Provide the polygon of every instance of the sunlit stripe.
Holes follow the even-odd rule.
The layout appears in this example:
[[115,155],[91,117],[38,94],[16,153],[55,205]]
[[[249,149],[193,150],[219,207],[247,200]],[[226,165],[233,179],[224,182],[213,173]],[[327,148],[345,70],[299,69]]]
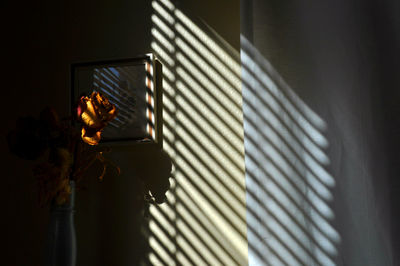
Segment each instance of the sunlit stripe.
[[164,139],[168,140],[169,142],[173,142],[175,139],[174,132],[172,131],[167,127],[163,127],[163,135]]
[[[322,147],[327,147],[328,143],[325,137],[298,112],[296,110],[280,89],[278,88],[276,83],[264,72],[260,68],[258,64],[254,63],[246,52],[242,50],[241,53],[242,61],[245,67],[241,71],[249,71],[245,69],[246,67],[253,73],[246,76],[246,77],[250,78],[252,74],[257,80],[253,81],[256,87],[265,88],[270,91],[271,95],[273,95],[277,100],[281,102],[280,106],[277,102],[270,106],[275,110],[284,108],[285,112],[291,114],[297,120],[292,120],[308,134],[310,138],[320,145]],[[266,95],[265,99],[269,100],[271,98]],[[262,97],[262,94],[257,96]]]
[[294,93],[291,89],[287,89],[286,92],[291,99],[293,103],[297,108],[301,110],[304,115],[305,115],[307,120],[311,122],[314,126],[320,130],[327,130],[327,123],[312,110],[308,105],[304,103],[300,97]]
[[[189,256],[192,261],[194,261],[195,265],[207,265],[207,264],[199,255],[197,251],[193,249],[190,245],[184,238],[179,235],[178,235],[176,239],[176,241],[180,248]],[[193,264],[188,264],[191,265]]]
[[172,9],[173,11],[175,7],[174,5],[171,1],[167,0],[160,0],[161,3],[167,8],[172,11]]
[[212,50],[215,51],[215,55],[223,62],[227,62],[226,63],[232,70],[235,75],[240,76],[241,69],[240,66],[237,61],[233,60],[231,56],[229,55],[217,44],[195,24],[185,15],[179,10],[177,9],[174,13],[178,19],[190,29],[191,29],[192,33],[196,36],[208,47]]
[[182,252],[178,251],[176,255],[177,260],[180,262],[180,265],[193,265],[186,257]]
[[176,153],[174,147],[171,145],[170,145],[167,141],[163,143],[163,150],[170,156],[173,161],[176,156]]
[[235,90],[241,91],[241,83],[240,76],[236,75],[224,64],[209,51],[213,48],[207,48],[196,40],[183,26],[178,23],[176,25],[176,29],[181,35],[189,43],[198,51],[198,54],[202,55],[208,63],[208,64],[216,69],[221,73],[223,73],[223,77],[228,80]]
[[292,237],[277,221],[276,219],[271,219],[271,217],[267,217],[269,218],[266,218],[265,222],[268,226],[270,228],[271,232],[274,232],[274,236],[271,239],[277,243],[279,242],[283,244],[281,248],[283,248],[290,252],[293,257],[294,255],[297,260],[301,260],[302,264],[307,265],[307,258],[313,261],[313,258],[308,256],[306,252]]
[[[208,172],[204,173],[199,173],[199,178],[206,178],[207,183],[214,183],[218,181],[220,184],[221,188],[212,188],[217,190],[221,189],[225,189],[231,193],[229,198],[235,199],[240,202],[242,202],[237,208],[236,212],[240,211],[244,207],[243,203],[244,201],[243,192],[244,192],[243,188],[242,183],[234,182],[231,177],[224,172],[215,174],[215,169],[208,165],[200,158],[195,159],[195,161],[188,161],[188,159],[184,157],[186,162],[193,168],[190,168],[197,172],[203,170]],[[188,151],[188,153],[192,153],[196,158],[198,153],[193,145],[190,145],[183,140],[180,140],[180,142]],[[244,217],[244,213],[238,216]],[[216,178],[218,180],[212,180],[212,178]],[[229,200],[231,203],[232,204],[232,200]],[[213,181],[208,181],[210,179]],[[179,150],[179,154],[181,154]]]
[[[201,210],[202,214],[195,217],[205,224],[209,224],[208,229],[212,235],[216,236],[219,240],[225,243],[225,247],[231,250],[231,254],[235,253],[240,257],[241,255],[242,259],[247,256],[247,250],[244,250],[243,247],[247,246],[246,240],[230,225],[222,218],[210,203],[207,203],[197,190],[192,187],[186,180],[185,182],[186,177],[179,172],[178,171],[176,177],[182,185],[181,187],[176,190],[177,195],[184,200],[185,204],[189,204],[189,206],[193,206],[193,212],[200,212],[195,208],[185,194],[189,194],[192,199]],[[246,231],[246,227],[245,222],[240,226],[244,228],[240,230]],[[211,225],[209,221],[213,221]]]
[[[327,205],[324,200],[320,198],[320,196],[315,194],[304,181],[303,179],[295,174],[296,178],[294,178],[295,182],[294,182],[298,188],[296,189],[291,185],[289,185],[288,178],[293,175],[287,175],[282,168],[277,165],[271,164],[271,161],[274,156],[269,155],[274,153],[271,147],[267,146],[264,148],[266,154],[258,153],[257,157],[265,162],[261,167],[272,175],[278,183],[284,183],[283,187],[289,191],[289,193],[295,193],[300,200],[306,198],[306,195],[299,194],[296,192],[297,190],[302,191],[304,187],[308,187],[307,194],[314,195],[315,199],[314,202],[318,203],[318,205],[314,204],[314,208],[320,212],[325,210],[331,210]],[[258,148],[253,144],[247,141],[248,148],[254,151]],[[330,212],[324,213],[328,219],[332,217],[332,211],[328,211]],[[290,190],[287,188],[291,188]]]
[[[165,195],[166,195],[167,200],[166,203],[168,203],[163,205],[165,206],[174,206],[176,203],[176,197],[174,193],[173,194],[170,190],[168,191],[167,191]],[[170,211],[172,211],[172,209],[170,208],[167,209]],[[173,189],[171,186],[170,189]]]
[[[150,205],[149,210],[153,218],[157,220],[160,224],[162,224],[165,230],[167,230],[170,236],[174,236],[176,235],[176,231],[174,227],[160,212],[155,206],[151,206]],[[161,207],[165,207],[163,209],[164,215],[167,215],[170,220],[174,220],[176,218],[176,214],[169,208],[165,208],[166,204],[162,204],[165,205]],[[149,222],[152,223],[152,221]]]
[[172,258],[171,258],[156,239],[152,236],[149,237],[149,242],[150,246],[159,257],[163,260],[162,264],[168,263],[166,264],[170,265],[175,265]]
[[174,97],[176,93],[176,91],[174,87],[172,87],[172,85],[165,79],[163,79],[163,92],[168,94],[170,98],[174,98]]
[[[176,249],[174,245],[170,239],[170,236],[165,234],[156,223],[157,222],[151,221],[149,223],[149,227],[152,233],[156,236],[157,236],[158,241],[162,242],[163,246],[168,249],[169,253],[173,253],[177,250]],[[171,260],[170,256],[166,254],[166,255],[162,257],[168,257],[168,260]],[[151,242],[150,244],[155,250],[155,245],[151,245]],[[165,251],[164,251],[165,253],[167,252]]]
[[[309,171],[303,166],[307,166],[307,160],[305,163],[302,155],[306,153],[304,152],[295,154],[292,150],[287,147],[285,143],[281,141],[281,136],[279,136],[271,129],[269,125],[265,124],[257,124],[266,130],[260,133],[250,122],[247,125],[249,132],[255,132],[250,136],[248,136],[248,140],[247,145],[252,145],[255,147],[256,143],[260,143],[260,139],[263,142],[268,142],[270,151],[268,154],[272,161],[281,168],[284,173],[289,174],[295,169],[297,173],[298,178],[308,180],[308,185],[314,189],[323,199],[332,201],[333,197],[330,191],[313,174],[308,174],[306,179],[305,176],[298,176],[302,174],[304,175],[304,171]],[[248,120],[252,120],[252,118],[248,118]],[[256,121],[258,119],[253,119]],[[289,162],[285,161],[288,160]]]
[[336,186],[335,185],[336,182],[332,175],[330,174],[319,164],[313,158],[307,154],[305,154],[304,157],[304,162],[308,165],[311,170],[312,168],[313,175],[316,177],[327,186],[330,187]]
[[[199,251],[205,259],[208,262],[205,264],[212,265],[220,265],[217,258],[210,252],[210,246],[205,246],[199,239],[199,237],[192,232],[191,229],[186,226],[184,222],[181,219],[177,221],[177,226],[181,233],[186,236],[186,237]],[[178,204],[177,207],[178,213],[181,209],[180,213],[182,213],[182,206]],[[185,222],[188,222],[187,218],[186,220],[185,218]],[[188,217],[183,217],[186,218]]]
[[[313,235],[316,242],[321,246],[322,250],[319,249],[315,251],[319,252],[318,253],[318,258],[319,256],[322,260],[326,260],[326,254],[330,255],[332,257],[336,256],[338,253],[337,249],[335,245],[335,244],[339,243],[338,241],[333,239],[332,237],[329,239],[322,235],[319,230],[315,230],[315,228],[312,228],[311,232]],[[323,249],[323,254],[322,252]]]
[[[281,169],[283,173],[297,177],[300,180],[304,180],[307,186],[308,186],[324,200],[329,201],[333,199],[333,196],[329,189],[323,184],[320,181],[314,174],[315,173],[310,173],[308,169],[304,167],[305,165],[302,156],[295,156],[292,150],[288,149],[285,143],[280,142],[279,139],[274,139],[274,134],[268,130],[266,125],[265,136],[269,136],[269,138],[264,140],[268,142],[270,146],[267,146],[270,151],[265,153],[267,154],[271,161]],[[256,146],[260,142],[252,140],[250,136],[248,139],[248,145],[252,144]],[[249,129],[256,130],[249,125]],[[264,138],[264,135],[259,137],[260,138]]]
[[[274,127],[274,130],[281,130],[280,138],[281,136],[286,140],[288,145],[296,151],[298,156],[302,157],[301,162],[305,164],[311,172],[312,172],[325,184],[330,186],[334,185],[334,180],[330,174],[319,164],[315,161],[314,157],[312,157],[308,154],[315,154],[319,149],[314,150],[310,148],[308,144],[309,140],[306,138],[302,138],[302,142],[306,142],[302,145],[306,148],[304,149],[300,148],[299,145],[300,144],[297,139],[288,138],[290,135],[287,129],[282,127],[278,128]],[[274,114],[269,113],[269,110],[262,110],[263,115],[265,115],[265,118],[259,117],[259,114],[255,112],[254,115],[247,117],[247,121],[251,120],[253,123],[257,123],[257,127],[263,126],[270,128],[268,124],[269,120],[278,122],[274,124],[280,124],[279,120],[275,120]],[[322,151],[319,155],[319,157],[323,156],[323,157],[327,158],[325,154]],[[269,138],[269,134],[265,134],[263,131],[263,134]],[[261,122],[263,120],[267,121],[265,123]],[[247,107],[254,108],[248,105],[247,104]]]
[[[217,245],[218,251],[220,255],[226,254],[232,258],[222,258],[230,260],[234,259],[242,265],[247,261],[247,257],[246,252],[238,252],[237,247],[235,247],[230,239],[230,235],[229,231],[224,230],[224,231],[217,230],[214,224],[214,219],[207,214],[204,209],[199,207],[189,196],[193,196],[181,188],[177,188],[176,192],[186,211],[189,211],[193,216],[193,223],[199,224],[198,227],[207,230],[203,233],[205,238],[210,238]],[[228,264],[229,265],[235,265],[233,263]]]
[[[248,259],[251,264],[250,265],[266,265],[264,264],[276,266],[283,265],[297,265],[295,264],[289,264],[288,260],[289,259],[285,257],[286,253],[282,255],[282,250],[276,250],[276,247],[272,247],[268,242],[268,238],[266,237],[261,239],[257,238],[253,238],[253,235],[249,235],[250,239],[249,240],[249,254]],[[264,233],[263,231],[259,233]],[[267,235],[266,233],[262,235]],[[246,265],[249,265],[247,262]],[[292,262],[292,260],[289,261]]]
[[206,238],[214,244],[216,249],[217,247],[220,259],[222,255],[232,257],[228,260],[234,260],[241,265],[248,259],[244,256],[238,252],[237,248],[233,245],[230,233],[229,231],[221,231],[217,229],[214,223],[214,219],[208,215],[206,211],[193,200],[191,193],[186,191],[179,187],[176,192],[180,200],[180,205],[182,205],[180,212],[184,211],[188,214],[187,220],[190,221],[191,226],[196,225],[195,229],[196,227],[204,233],[199,234],[202,239]]
[[[293,228],[289,227],[288,226],[289,230],[294,229],[293,232],[297,235],[299,239],[303,239],[305,240],[309,238],[307,235],[307,230],[303,222],[308,219],[303,216],[307,216],[303,209],[298,207],[300,206],[293,201],[293,200],[289,198],[272,182],[267,182],[264,189],[259,189],[255,190],[259,185],[251,179],[247,183],[249,187],[246,202],[251,204],[251,206],[256,206],[248,212],[252,213],[259,212],[264,212],[263,208],[266,209],[270,212],[274,212],[270,209],[271,204],[278,204],[281,209],[276,212],[280,213],[283,212],[282,215],[287,218],[286,222],[292,224],[293,222]],[[291,208],[287,208],[288,205]],[[270,200],[272,202],[269,204]],[[268,202],[265,201],[268,199]]]
[[[288,216],[286,212],[289,211],[279,205],[277,201],[267,197],[263,197],[264,200],[268,198],[268,200],[264,206],[259,205],[258,201],[255,201],[251,195],[247,197],[248,201],[262,218],[262,221],[270,221],[274,220],[277,226],[279,226],[282,230],[291,234],[290,238],[295,237],[295,241],[299,247],[293,248],[293,250],[297,250],[301,249],[302,251],[299,255],[304,253],[306,257],[312,258],[313,260],[318,259],[322,259],[321,263],[328,261],[329,259],[326,254],[332,255],[336,254],[336,250],[329,240],[325,237],[319,234],[319,239],[310,236],[311,232],[307,232],[310,234],[305,236],[305,226],[309,227],[309,223],[307,218],[301,217],[306,213],[302,210],[293,211],[299,222],[304,223],[301,228],[293,222],[293,216]],[[301,245],[304,243],[311,243],[314,245],[316,244],[320,247],[314,246],[313,251],[317,252],[321,255],[317,258],[314,254],[310,255],[307,246]],[[278,236],[281,237],[283,233],[279,233]],[[294,238],[288,242],[293,243]],[[276,200],[282,201],[281,197]],[[327,243],[329,243],[330,247],[327,247]],[[273,192],[273,189],[269,190]],[[289,238],[289,235],[285,236]]]
[[321,252],[320,250],[316,250],[315,252],[314,250],[315,255],[318,259],[320,263],[320,265],[329,266],[335,266],[336,264],[331,258],[322,253]]
[[[188,98],[192,99],[192,103],[195,104],[196,103],[197,108],[198,108],[209,115],[210,122],[216,126],[220,127],[224,134],[232,143],[231,145],[234,147],[243,147],[243,124],[240,118],[240,122],[233,119],[231,115],[218,103],[216,102],[214,98],[209,95],[207,91],[202,88],[197,82],[190,77],[184,69],[177,67],[177,72],[181,79],[191,86],[185,89],[185,94]],[[207,105],[202,104],[198,99],[198,98],[202,99]],[[227,123],[232,129],[225,126],[224,123]],[[177,86],[182,85],[178,81]],[[195,96],[192,91],[196,92]],[[229,103],[224,104],[229,106]],[[239,134],[240,138],[237,136]]]
[[[219,198],[221,196],[217,196],[205,183],[198,180],[202,178],[195,173],[192,168],[190,168],[183,159],[178,158],[176,163],[180,167],[185,171],[185,173],[193,174],[193,177],[197,177],[197,180],[191,180],[195,185],[187,183],[191,181],[185,180],[180,180],[182,186],[187,188],[191,191],[196,190],[195,186],[200,189],[199,196],[205,205],[212,206],[213,213],[217,214],[221,222],[220,225],[223,222],[231,228],[237,230],[237,233],[244,235],[245,233],[245,227],[243,226],[245,223],[245,218],[241,217],[230,209],[231,206],[228,205]],[[232,223],[232,225],[229,224]]]
[[[248,240],[249,244],[249,254],[250,256],[255,253],[250,250],[257,250],[261,254],[265,254],[268,260],[259,260],[260,265],[289,265],[306,265],[302,264],[291,254],[290,249],[286,248],[282,240],[276,239],[274,236],[276,233],[270,228],[265,225],[268,225],[268,219],[263,226],[256,228],[259,235],[263,236],[262,239],[253,236],[256,234],[247,235],[251,238]],[[273,264],[271,264],[271,258],[275,253],[276,259]],[[252,214],[248,213],[249,219],[253,219]],[[248,228],[251,229],[251,227]]]
[[[303,157],[301,160],[314,174],[321,182],[328,186],[334,186],[335,182],[332,176],[326,172],[327,171],[320,166],[310,154],[314,155],[318,158],[323,158],[319,160],[323,160],[326,164],[326,156],[314,143],[310,142],[308,138],[302,138],[303,145],[306,149],[301,149],[298,139],[290,137],[291,135],[288,130],[285,125],[285,127],[274,127],[274,130],[281,130],[279,136],[285,139],[287,143],[296,151],[305,151],[300,154],[298,152],[298,156]],[[259,118],[255,110],[250,104],[246,104],[244,109],[251,108],[254,114],[254,115],[247,117],[247,121],[253,121],[253,123],[257,123],[260,128],[263,119],[267,121],[262,125],[269,127],[266,123],[272,123],[276,125],[282,125],[280,121],[276,119],[275,114],[271,114],[269,109],[262,109],[257,111],[262,112],[265,118]],[[245,123],[245,128],[252,126],[248,123]],[[302,136],[298,131],[298,135]],[[263,131],[262,134],[266,134]],[[256,97],[253,99],[256,100]]]
[[[287,206],[286,210],[296,216],[297,213],[307,210],[304,214],[309,222],[312,232],[320,234],[320,239],[336,242],[340,241],[340,238],[338,234],[328,222],[316,212],[311,210],[314,208],[314,204],[307,203],[305,196],[299,195],[296,190],[287,191],[288,187],[284,187],[280,184],[288,181],[284,178],[279,176],[279,173],[269,172],[269,179],[263,181],[264,183],[267,181],[273,181],[267,183],[268,185],[262,187],[271,195],[273,195],[278,198],[280,203]],[[252,185],[252,180],[257,177],[253,176],[246,182],[247,189],[250,193],[255,194],[259,197],[261,201],[265,201],[265,198],[272,197],[263,194],[262,190],[258,189],[259,184]],[[249,167],[253,167],[252,162],[249,158]],[[301,207],[297,202],[302,203]],[[285,196],[280,196],[284,192]]]
[[[252,58],[256,60],[260,67],[262,72],[269,73],[276,80],[280,83],[281,87],[296,106],[296,107],[300,109],[310,122],[314,124],[318,129],[322,130],[326,130],[328,124],[320,117],[309,107],[303,102],[299,96],[295,94],[293,90],[290,89],[290,87],[283,79],[279,74],[257,49],[255,49],[249,41],[242,35],[240,36],[241,46],[251,54]],[[243,55],[243,51],[241,49],[241,55]],[[250,59],[252,61],[254,60]]]
[[[253,191],[255,189],[250,187],[252,180],[249,180],[248,184],[250,188],[248,188],[250,196],[254,194],[259,198],[259,201],[262,201],[266,198],[273,198],[277,204],[279,204],[284,211],[290,215],[292,221],[296,221],[301,224],[304,220],[308,221],[308,226],[314,231],[321,231],[323,228],[312,227],[321,225],[317,222],[323,219],[321,216],[313,217],[310,214],[310,209],[314,208],[314,205],[306,202],[302,202],[300,206],[299,203],[294,200],[297,198],[288,197],[288,194],[283,193],[283,191],[278,187],[276,183],[272,182],[268,182],[266,186],[264,187],[265,191],[261,190]],[[331,241],[326,237],[321,235],[320,239]],[[299,213],[303,213],[304,217],[298,215]],[[315,218],[319,220],[314,221]],[[306,227],[302,229],[307,230]]]
[[[238,244],[243,240],[243,235],[245,235],[246,231],[245,223],[240,219],[230,210],[226,206],[220,199],[215,199],[215,194],[212,193],[209,188],[200,183],[195,183],[197,187],[201,187],[201,190],[197,190],[190,182],[187,178],[182,176],[182,174],[177,173],[177,179],[179,176],[179,182],[180,186],[189,193],[193,197],[197,204],[201,205],[203,210],[208,214],[215,219],[215,223],[219,230],[228,231],[232,232],[232,236],[235,240],[240,241]],[[189,167],[187,167],[186,163],[182,159],[178,158],[177,163],[181,168],[185,170],[185,174],[192,173],[194,174],[194,171]]]
[[[306,145],[308,151],[317,158],[322,158],[319,160],[325,161],[326,156],[322,149],[313,143],[308,135],[304,134],[302,130],[298,127],[296,123],[285,121],[281,122],[278,118],[281,110],[276,106],[276,101],[274,101],[272,97],[265,97],[264,100],[266,103],[265,105],[260,98],[256,95],[250,92],[251,88],[245,86],[244,91],[246,91],[246,101],[243,107],[245,113],[249,112],[252,113],[262,113],[265,119],[267,119],[272,125],[276,125],[276,129],[282,130],[282,136],[291,136],[292,133]],[[243,70],[243,78],[247,79],[250,82],[257,83],[257,81],[245,70]],[[288,139],[288,142],[293,142],[293,139]],[[252,110],[248,110],[249,107]],[[247,125],[245,122],[245,128]],[[257,106],[257,110],[255,109]],[[294,141],[297,145],[296,141]]]
[[151,45],[151,47],[157,55],[161,58],[163,62],[168,64],[171,68],[172,67],[175,65],[175,61],[168,55],[167,54],[156,42],[152,42]]
[[[336,249],[331,243],[330,239],[319,233],[319,230],[315,228],[310,220],[311,216],[308,215],[306,211],[309,207],[305,206],[300,208],[290,200],[282,192],[275,184],[270,182],[266,187],[266,192],[259,190],[253,192],[254,188],[258,186],[257,184],[252,184],[253,178],[250,178],[247,183],[248,187],[248,192],[246,202],[252,206],[254,210],[249,210],[250,214],[254,215],[255,210],[264,215],[264,219],[261,221],[257,221],[257,223],[270,219],[271,215],[265,212],[264,209],[268,210],[275,218],[279,217],[279,222],[283,223],[288,230],[294,234],[299,242],[304,242],[307,240],[319,245],[325,252],[331,255],[336,253]],[[318,233],[318,238],[311,238],[311,235],[314,235]],[[318,248],[314,248],[314,250],[319,250]],[[284,207],[285,205],[291,207]]]
[[[176,116],[178,120],[182,122],[187,127],[189,131],[195,134],[196,141],[200,142],[204,147],[200,147],[194,143],[192,144],[197,146],[197,155],[209,165],[213,167],[216,170],[215,175],[225,176],[221,168],[218,164],[225,166],[231,166],[231,170],[226,170],[229,175],[233,177],[237,182],[243,182],[243,174],[244,168],[242,167],[243,163],[237,164],[232,164],[226,156],[213,144],[211,142],[206,135],[199,131],[199,128],[192,124],[191,125],[189,120],[179,111]],[[192,140],[193,138],[189,136],[187,131],[180,127],[176,129],[176,134],[184,139],[188,141]],[[212,159],[210,155],[212,155]]]
[[[337,245],[340,241],[340,237],[338,237],[338,233],[336,232],[333,233],[335,234],[330,234],[330,239],[328,239],[319,232],[321,231],[313,230],[312,231],[315,239],[323,249],[327,253],[332,256],[336,256],[338,253],[338,251],[335,245],[336,243]],[[323,257],[322,255],[318,255]]]
[[167,78],[169,82],[174,82],[175,80],[175,76],[172,72],[168,67],[163,67],[163,79],[164,81],[166,77]]
[[[231,131],[223,127],[223,125],[210,114],[207,113],[207,108],[197,100],[195,96],[192,95],[191,91],[184,86],[181,82],[177,82],[177,87],[179,91],[184,92],[185,98],[179,94],[176,98],[176,103],[185,111],[192,120],[196,122],[192,125],[197,124],[209,136],[213,136],[213,139],[218,145],[222,150],[227,152],[234,163],[239,164],[243,163],[243,157],[244,151],[238,149],[243,142],[235,138],[236,141],[232,141],[233,136],[231,134],[231,139],[224,140],[228,137],[226,135]],[[224,131],[228,131],[225,133]],[[240,130],[238,133],[240,134]],[[187,98],[188,100],[184,99]]]
[[210,95],[215,95],[215,99],[223,103],[223,107],[224,106],[229,110],[230,114],[233,118],[238,120],[242,119],[242,114],[240,109],[242,101],[241,99],[233,99],[231,94],[229,96],[229,91],[226,93],[221,92],[221,90],[211,82],[209,77],[207,77],[200,71],[198,67],[193,65],[183,54],[178,52],[177,55],[177,59],[182,65],[185,69],[198,79],[204,89],[209,91]]
[[[284,192],[286,196],[285,198],[281,198],[281,202],[285,204],[285,199],[291,199],[287,201],[288,205],[292,207],[297,206],[297,201],[302,200],[304,205],[304,200],[307,199],[306,195],[301,192],[301,187],[297,188],[277,171],[274,167],[268,167],[265,173],[261,172],[262,176],[267,175],[263,180],[259,180],[260,185],[257,185],[253,188],[250,187],[251,181],[258,176],[249,176],[250,181],[246,183],[247,189],[251,191],[254,189],[258,194],[262,195],[258,188],[260,186],[264,189],[269,189],[260,182],[264,182],[272,181],[274,186],[275,185],[279,187],[271,190],[270,193],[274,194],[280,192]],[[248,158],[248,167],[255,167],[255,162],[250,158]],[[314,208],[313,204],[310,203],[302,207]],[[260,162],[263,164],[269,164],[266,162]],[[290,210],[296,210],[294,209],[290,208]],[[300,206],[297,208],[302,209]],[[270,186],[273,184],[269,184]]]
[[[176,249],[175,256],[179,260],[183,258],[188,260],[192,262],[192,256],[189,254],[178,245],[176,245]],[[161,212],[160,212],[163,217],[167,218],[166,214],[165,213],[162,209],[163,208],[159,208]],[[193,248],[197,251],[196,247],[193,247],[192,243],[190,241],[189,243],[190,249],[194,249]],[[180,233],[179,236],[183,236],[183,238],[186,242],[187,241],[186,236]],[[169,221],[175,225],[176,225],[176,218],[174,221],[170,220]],[[174,245],[175,244],[178,242],[174,241]],[[190,265],[194,265],[191,263],[187,264]],[[176,240],[175,236],[174,239],[175,240]],[[179,253],[179,257],[178,255]],[[157,207],[158,209],[158,206]],[[175,213],[176,215],[176,212]]]
[[339,243],[341,240],[341,238],[339,234],[332,226],[329,222],[321,217],[318,213],[313,210],[310,210],[310,218],[311,216],[316,225],[317,224],[320,229],[319,231],[322,232],[330,238],[333,242],[334,243]]
[[200,156],[201,159],[205,160],[207,164],[213,162],[213,166],[216,171],[215,174],[220,174],[232,176],[236,182],[242,182],[240,176],[244,174],[244,163],[235,163],[230,156],[229,151],[226,147],[221,145],[216,139],[209,139],[208,135],[210,132],[208,128],[202,128],[198,125],[190,124],[188,123],[193,122],[188,120],[189,113],[184,114],[178,111],[177,117],[181,123],[182,127],[177,128],[176,132],[179,137],[184,140],[190,144],[190,146],[194,145],[197,147],[196,154]]
[[[176,139],[175,132],[171,126],[169,121],[165,120],[164,119],[163,131],[165,131],[164,134],[164,140],[168,142],[166,143],[173,143]],[[172,146],[171,147],[172,149]]]
[[175,35],[174,31],[157,16],[156,15],[152,15],[151,17],[152,21],[156,26],[162,30],[163,34],[167,35],[170,39],[172,39],[176,36]]
[[[307,134],[298,124],[294,119],[290,119],[287,115],[287,111],[282,108],[275,96],[265,89],[263,89],[263,85],[247,70],[243,67],[243,78],[247,81],[245,82],[252,85],[247,86],[245,91],[247,100],[246,104],[260,108],[260,107],[264,110],[270,109],[275,115],[266,116],[266,118],[271,119],[278,119],[273,116],[279,117],[284,120],[285,124],[288,128],[293,128],[293,132],[304,132],[304,135],[313,140],[312,137]],[[262,110],[258,110],[259,113]],[[255,91],[258,90],[258,92]]]
[[[171,116],[170,114],[173,114],[176,110],[176,105],[171,101],[170,97],[163,96],[163,103],[164,107],[168,108],[168,112],[165,112],[168,117],[167,119],[171,119],[169,120],[172,121],[174,120]],[[166,119],[165,117],[164,119]],[[166,93],[165,94],[166,96]]]
[[156,30],[158,29],[153,28],[152,27],[151,32],[154,38],[166,48],[167,48],[168,52],[171,53],[175,52],[175,49],[173,45]]
[[[205,182],[209,183],[213,190],[217,192],[214,198],[219,200],[221,198],[227,200],[229,205],[228,207],[234,210],[238,213],[237,219],[245,220],[244,214],[245,216],[244,196],[244,190],[239,188],[237,185],[230,180],[229,176],[224,178],[214,176],[214,173],[209,172],[209,170],[203,164],[199,162],[196,155],[192,153],[186,147],[185,143],[179,151],[182,156],[193,166],[187,165],[187,166],[194,170],[197,170],[197,172],[201,173],[201,176],[195,173],[194,174],[197,178],[192,180],[198,185],[202,185],[209,190],[208,186]],[[224,185],[230,189],[229,192],[224,186]],[[181,147],[179,142],[179,145],[177,145],[177,149]],[[212,191],[210,194],[213,195]],[[221,202],[221,204],[226,204],[224,203]]]
[[[242,98],[241,91],[237,91],[234,87],[229,85],[222,76],[209,66],[209,64],[199,57],[196,52],[191,49],[181,38],[176,38],[176,43],[183,53],[191,59],[195,63],[197,67],[206,73],[206,75],[218,85],[219,89],[225,91],[229,95],[233,102],[240,106],[242,102]],[[179,55],[181,54],[177,52],[177,57],[178,61],[180,60]]]
[[[193,228],[195,228],[196,232],[198,236],[202,241],[202,242],[207,244],[207,246],[203,248],[208,249],[214,253],[218,260],[222,261],[224,265],[233,265],[237,264],[230,258],[231,255],[226,253],[210,236],[208,232],[199,224],[196,217],[192,217],[185,207],[178,203],[177,208],[177,212],[181,214],[184,221],[188,224]],[[213,265],[217,265],[222,264],[214,259]],[[213,257],[215,255],[210,255]]]
[[149,259],[153,266],[154,265],[163,265],[163,262],[158,258],[157,257],[154,253],[150,253],[149,255]]
[[173,16],[167,11],[156,1],[152,1],[152,6],[157,13],[161,16],[168,22],[172,25],[173,24],[175,23],[175,20]]

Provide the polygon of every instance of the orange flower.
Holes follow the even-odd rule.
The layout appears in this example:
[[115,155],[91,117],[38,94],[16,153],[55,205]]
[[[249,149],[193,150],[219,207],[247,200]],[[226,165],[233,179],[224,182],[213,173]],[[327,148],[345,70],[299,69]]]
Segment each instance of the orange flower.
[[99,92],[93,91],[90,97],[82,96],[78,104],[77,111],[78,120],[82,122],[81,136],[83,140],[87,143],[91,145],[97,145],[101,138],[101,132],[107,124],[108,122],[112,120],[116,117],[117,113],[116,107],[108,101],[108,99]]

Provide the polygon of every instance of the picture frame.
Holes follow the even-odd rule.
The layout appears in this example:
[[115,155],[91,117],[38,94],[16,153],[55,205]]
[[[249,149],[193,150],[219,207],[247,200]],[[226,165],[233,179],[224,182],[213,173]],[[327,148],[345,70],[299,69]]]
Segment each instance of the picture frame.
[[74,109],[74,105],[80,97],[89,95],[94,90],[99,92],[106,96],[112,104],[116,105],[118,112],[117,117],[109,123],[102,133],[101,143],[157,143],[161,140],[162,128],[161,124],[162,118],[161,108],[162,104],[162,63],[152,54],[147,54],[133,58],[75,63],[71,65],[71,113]]

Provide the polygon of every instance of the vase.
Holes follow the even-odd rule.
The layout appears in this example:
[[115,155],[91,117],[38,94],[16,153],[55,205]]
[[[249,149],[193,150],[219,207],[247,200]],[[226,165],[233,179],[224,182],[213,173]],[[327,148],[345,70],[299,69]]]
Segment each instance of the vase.
[[71,192],[69,200],[65,204],[60,205],[53,202],[50,209],[50,217],[45,249],[44,266],[76,266],[76,238],[74,224],[74,211],[75,189],[75,182],[70,180]]

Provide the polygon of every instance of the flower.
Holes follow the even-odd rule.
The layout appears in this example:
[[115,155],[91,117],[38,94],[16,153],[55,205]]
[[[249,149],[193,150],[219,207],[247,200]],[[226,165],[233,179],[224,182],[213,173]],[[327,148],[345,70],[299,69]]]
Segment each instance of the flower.
[[91,145],[97,145],[101,138],[101,132],[107,124],[107,123],[115,118],[117,114],[117,110],[115,106],[109,102],[107,98],[100,93],[95,91],[93,91],[90,97],[84,96],[81,97],[77,108],[77,115],[78,119],[82,124],[81,134],[82,140]]
[[[11,152],[22,158],[37,161],[33,166],[33,174],[37,180],[39,192],[39,201],[42,206],[49,204],[64,204],[70,200],[72,191],[71,181],[77,184],[87,173],[90,168],[96,163],[102,167],[102,171],[99,180],[103,179],[111,165],[120,175],[120,168],[103,155],[112,149],[105,146],[96,146],[100,140],[102,131],[112,119],[116,118],[117,112],[116,107],[108,101],[108,99],[100,93],[95,91],[88,96],[81,97],[78,101],[76,112],[76,116],[61,119],[53,108],[47,107],[41,112],[38,119],[30,116],[17,119],[16,129],[10,132],[7,137],[8,145]],[[166,193],[170,187],[169,178],[172,168],[172,162],[168,155],[156,145],[146,146],[146,150],[134,149],[137,156],[135,171],[140,180],[141,195],[148,203],[157,204],[164,202],[166,198]],[[80,125],[71,122],[72,119],[78,119]],[[153,167],[156,160],[158,167]]]
[[16,126],[16,130],[11,131],[7,136],[7,140],[9,149],[12,153],[24,159],[31,160],[35,160],[42,155],[45,151],[47,147],[45,140],[42,138],[40,125],[38,120],[33,117],[22,117],[17,120]]
[[65,203],[68,199],[71,192],[70,182],[69,177],[73,161],[73,157],[71,153],[67,149],[63,148],[51,148],[48,161],[44,162],[41,162],[33,166],[33,172],[37,179],[39,187],[39,200],[42,205],[45,205],[54,198],[57,204],[61,204]]
[[[33,173],[37,180],[39,191],[39,201],[41,205],[46,205],[51,202],[58,204],[64,204],[69,200],[71,192],[70,180],[78,182],[95,162],[99,161],[103,169],[100,180],[105,176],[109,165],[114,166],[119,174],[119,168],[103,156],[103,152],[110,151],[107,147],[91,146],[99,143],[102,131],[109,121],[115,118],[117,111],[115,106],[109,102],[107,98],[97,92],[92,92],[90,97],[80,97],[77,108],[77,117],[60,118],[53,108],[47,107],[41,112],[38,119],[31,116],[19,118],[16,124],[16,129],[11,131],[7,136],[7,140],[10,152],[24,159],[37,161],[33,166]],[[82,124],[78,127],[70,122],[75,118]]]

